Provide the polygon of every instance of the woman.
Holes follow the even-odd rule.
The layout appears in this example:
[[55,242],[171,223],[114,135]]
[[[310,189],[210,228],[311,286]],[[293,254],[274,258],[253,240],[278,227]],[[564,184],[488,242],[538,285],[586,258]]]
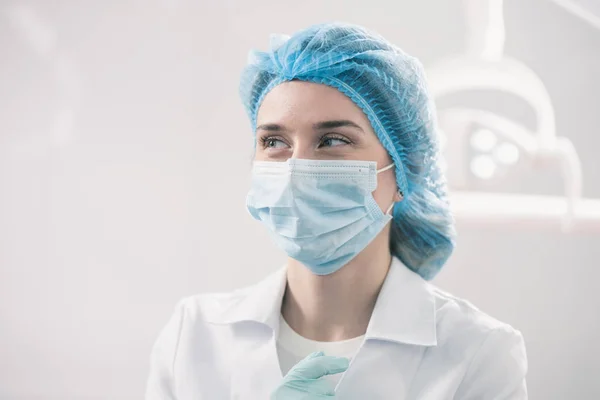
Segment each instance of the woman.
[[331,23],[311,27],[290,37],[272,36],[270,52],[253,52],[243,74],[240,93],[256,138],[252,183],[246,204],[251,215],[265,225],[275,241],[288,255],[286,266],[257,285],[226,294],[204,294],[183,299],[153,348],[146,399],[326,399],[525,399],[527,362],[521,332],[484,314],[469,303],[441,291],[428,283],[442,267],[454,248],[454,229],[446,198],[446,185],[439,168],[434,107],[428,95],[421,64],[376,34],[354,25]]

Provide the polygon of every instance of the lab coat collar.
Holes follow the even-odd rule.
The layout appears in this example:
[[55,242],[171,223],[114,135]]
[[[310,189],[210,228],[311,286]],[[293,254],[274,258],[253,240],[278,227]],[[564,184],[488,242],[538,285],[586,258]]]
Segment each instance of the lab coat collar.
[[230,301],[225,301],[221,303],[223,307],[215,307],[205,314],[207,321],[214,324],[231,324],[246,321],[251,321],[265,324],[275,331],[278,331],[279,319],[283,297],[287,283],[287,271],[286,267],[282,267],[255,285],[233,292]]
[[[428,283],[420,276],[406,267],[399,259],[393,257],[391,265],[379,295],[365,335],[366,339],[374,339],[425,346],[437,346],[435,298]],[[209,322],[219,324],[229,324],[245,321],[253,321],[267,325],[276,333],[279,328],[279,317],[287,280],[286,268],[281,268],[257,284],[241,291],[234,295],[234,300],[223,309],[207,315]]]
[[379,295],[366,332],[366,339],[377,339],[395,342],[425,346],[437,346],[436,323],[436,311],[435,298],[431,285],[419,275],[408,268],[397,258],[393,256],[391,265]]

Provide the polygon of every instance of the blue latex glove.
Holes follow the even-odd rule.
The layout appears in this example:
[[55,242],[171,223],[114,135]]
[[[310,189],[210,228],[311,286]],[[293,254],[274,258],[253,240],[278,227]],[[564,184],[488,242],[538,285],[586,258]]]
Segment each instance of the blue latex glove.
[[294,366],[284,378],[282,383],[271,396],[271,400],[302,400],[335,399],[334,385],[325,379],[320,379],[326,375],[331,375],[344,372],[348,368],[349,359],[341,357],[325,356],[323,352],[317,352],[311,354]]

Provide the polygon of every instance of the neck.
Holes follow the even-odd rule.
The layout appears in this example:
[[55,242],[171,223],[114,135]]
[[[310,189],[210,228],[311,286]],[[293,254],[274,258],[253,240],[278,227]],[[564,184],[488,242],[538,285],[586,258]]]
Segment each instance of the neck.
[[378,295],[391,263],[391,256],[388,243],[389,233],[382,232],[360,254],[339,270],[329,275],[322,276],[316,275],[296,260],[289,259],[287,266],[287,285],[282,305],[282,315],[292,329],[306,338],[319,341],[336,341],[349,339],[365,334]]

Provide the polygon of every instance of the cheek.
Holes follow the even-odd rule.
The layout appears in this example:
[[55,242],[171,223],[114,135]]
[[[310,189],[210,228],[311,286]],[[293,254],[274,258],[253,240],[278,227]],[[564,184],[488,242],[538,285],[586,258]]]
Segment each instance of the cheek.
[[254,150],[253,157],[253,161],[262,161],[266,160],[266,158],[263,150],[257,148]]
[[395,175],[393,171],[386,171],[378,175],[378,184],[376,189],[373,193],[373,197],[384,213],[387,210],[394,200],[394,196],[397,190]]

